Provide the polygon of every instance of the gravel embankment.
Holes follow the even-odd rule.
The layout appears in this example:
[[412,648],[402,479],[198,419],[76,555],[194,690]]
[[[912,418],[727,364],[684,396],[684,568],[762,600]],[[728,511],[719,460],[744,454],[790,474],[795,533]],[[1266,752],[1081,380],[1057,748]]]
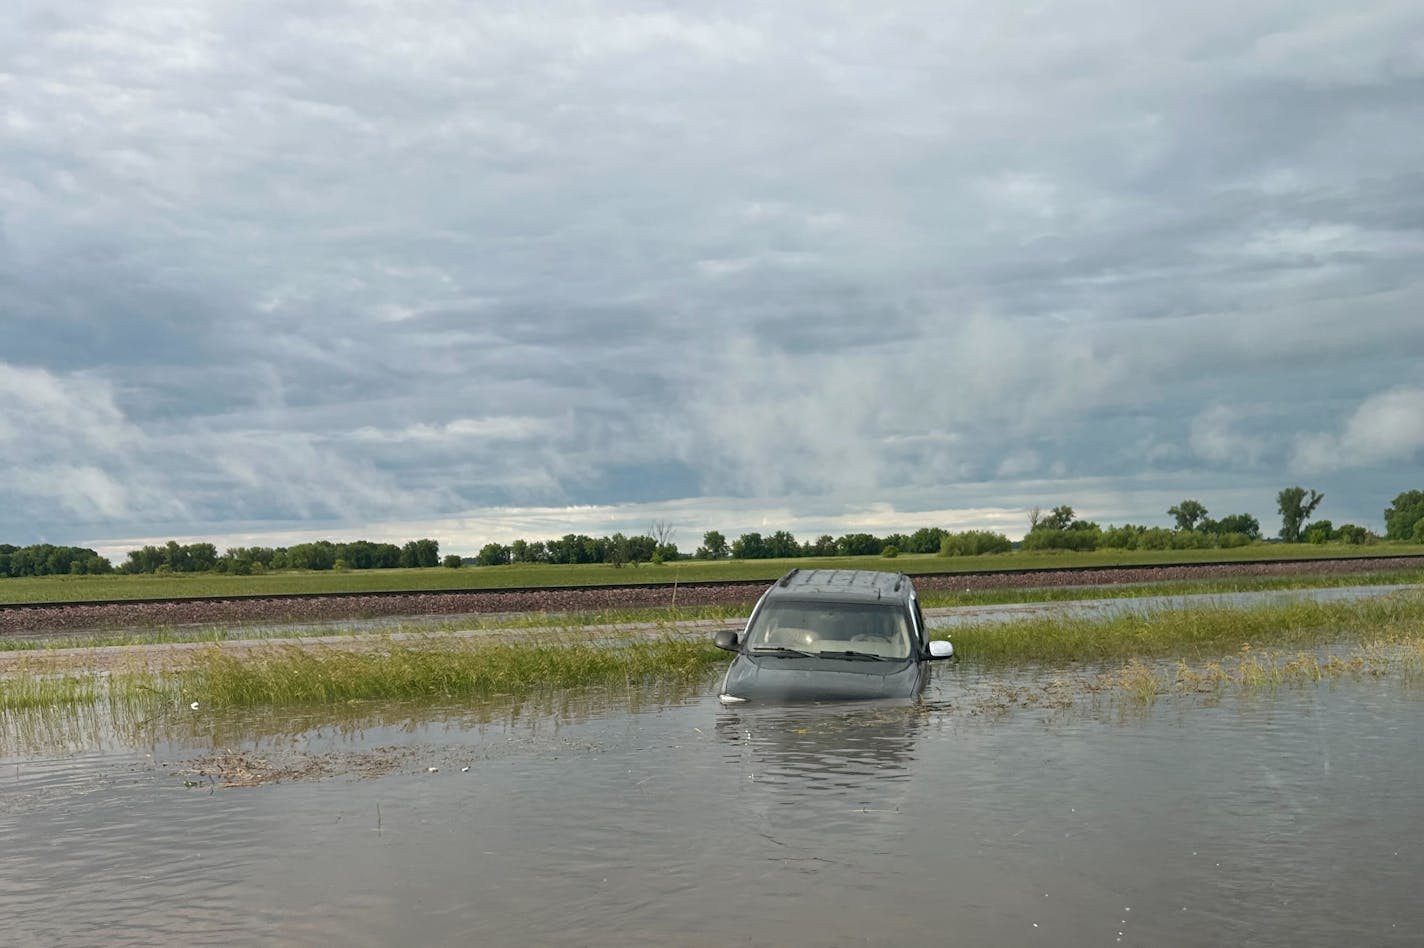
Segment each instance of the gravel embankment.
[[[619,608],[661,607],[673,604],[673,588],[635,588],[599,587],[575,590],[415,594],[411,595],[298,599],[240,599],[216,601],[86,605],[46,608],[0,608],[0,635],[19,636],[125,628],[158,628],[193,625],[340,621],[383,617],[538,612],[556,613]],[[1236,577],[1291,574],[1338,575],[1420,567],[1418,558],[1372,558],[1347,561],[1193,565],[1110,570],[1022,573],[981,573],[915,578],[917,590],[973,590],[1131,584],[1186,579],[1206,580]],[[676,605],[750,605],[763,592],[764,586],[680,586],[676,591]]]

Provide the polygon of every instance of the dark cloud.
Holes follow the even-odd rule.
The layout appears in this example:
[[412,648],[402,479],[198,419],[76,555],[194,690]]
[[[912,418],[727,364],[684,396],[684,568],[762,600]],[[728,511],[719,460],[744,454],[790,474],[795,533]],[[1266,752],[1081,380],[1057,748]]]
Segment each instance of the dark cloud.
[[1161,495],[1257,490],[1255,514],[1270,520],[1276,481],[1317,476],[1344,510],[1380,508],[1380,484],[1406,489],[1421,456],[1407,417],[1424,337],[1424,72],[1418,4],[1201,3],[1170,8],[1097,0],[1031,10],[908,2],[832,12],[818,4],[739,5],[679,13],[644,4],[450,7],[435,1],[350,8],[323,0],[236,7],[89,0],[57,10],[23,7],[0,18],[0,442],[14,473],[0,489],[3,538],[144,535],[150,525],[198,524],[215,533],[450,519],[497,507],[668,504],[830,519],[960,509],[988,524],[1015,506],[1072,497],[1161,520]]

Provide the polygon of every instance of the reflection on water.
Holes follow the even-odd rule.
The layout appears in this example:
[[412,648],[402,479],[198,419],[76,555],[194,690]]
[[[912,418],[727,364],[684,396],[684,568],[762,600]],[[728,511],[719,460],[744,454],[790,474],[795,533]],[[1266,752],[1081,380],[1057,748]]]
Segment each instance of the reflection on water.
[[46,707],[0,715],[0,760],[27,756],[76,754],[94,750],[148,749],[163,744],[206,750],[297,741],[357,742],[376,731],[398,738],[431,732],[435,727],[462,732],[494,726],[512,728],[526,721],[533,729],[557,729],[561,725],[615,712],[630,713],[687,701],[706,692],[705,682],[668,680],[633,688],[552,689],[527,695],[498,696],[480,702],[439,705],[423,702],[355,701],[337,705],[276,709],[232,709],[216,713],[203,709],[140,702]]
[[923,706],[914,701],[892,705],[869,703],[848,706],[739,708],[727,710],[717,717],[715,732],[724,744],[723,763],[769,788],[788,787],[797,798],[806,793],[837,792],[864,787],[868,776],[886,788],[877,788],[873,798],[862,802],[878,807],[887,798],[881,791],[910,776],[918,729],[923,723]]
[[[981,679],[971,668],[939,666],[923,701],[892,705],[719,709],[713,677],[693,690],[573,693],[436,708],[372,705],[303,715],[171,713],[145,723],[77,714],[45,726],[69,743],[6,750],[0,765],[0,940],[20,944],[843,944],[1090,945],[1414,945],[1424,940],[1424,908],[1416,897],[1424,853],[1412,830],[1424,812],[1424,700],[1407,682],[1363,679],[1221,700],[1214,708],[1174,697],[1124,716],[1119,709],[1021,702],[1012,713],[982,715],[980,696],[1014,688],[1041,693],[1051,678]],[[349,776],[236,790],[186,785],[176,770],[186,757],[231,748],[277,752],[355,752],[391,746],[409,753],[395,772],[372,780]]]

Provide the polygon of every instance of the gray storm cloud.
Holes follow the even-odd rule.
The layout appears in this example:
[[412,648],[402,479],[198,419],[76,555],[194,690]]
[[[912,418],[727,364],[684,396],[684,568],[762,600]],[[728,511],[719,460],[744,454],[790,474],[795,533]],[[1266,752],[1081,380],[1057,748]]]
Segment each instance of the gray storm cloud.
[[672,10],[636,4],[258,3],[77,0],[0,11],[0,441],[11,473],[0,486],[0,541],[68,540],[203,531],[222,536],[355,530],[374,524],[522,523],[513,511],[637,511],[674,502],[690,516],[782,514],[811,528],[873,509],[877,518],[1060,502],[1158,522],[1179,496],[1217,497],[1271,519],[1275,491],[1290,479],[1318,477],[1338,520],[1375,521],[1394,492],[1419,486],[1418,372],[1424,337],[1424,15],[1416,2],[1137,5],[1116,0],[1037,6],[895,2],[841,10],[800,2]]

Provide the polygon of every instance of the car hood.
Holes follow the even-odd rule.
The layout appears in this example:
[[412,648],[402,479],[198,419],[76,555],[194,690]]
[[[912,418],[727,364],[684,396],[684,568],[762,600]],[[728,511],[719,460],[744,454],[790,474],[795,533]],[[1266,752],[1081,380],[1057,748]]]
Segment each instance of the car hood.
[[819,658],[753,657],[740,653],[728,669],[721,692],[722,701],[803,701],[860,700],[914,696],[922,683],[922,665],[912,660],[896,661],[867,661]]

